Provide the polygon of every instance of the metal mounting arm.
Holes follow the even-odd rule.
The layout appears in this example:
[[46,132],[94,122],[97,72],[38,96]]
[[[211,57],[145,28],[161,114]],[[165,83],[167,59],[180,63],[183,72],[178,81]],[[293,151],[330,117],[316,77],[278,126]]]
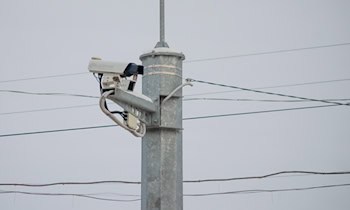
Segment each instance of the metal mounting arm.
[[122,90],[117,88],[114,94],[109,96],[108,99],[109,99],[116,103],[129,113],[131,113],[141,121],[146,124],[150,124],[151,120],[151,114],[156,112],[158,108],[153,102],[151,99],[143,95],[137,94],[133,92],[127,91]]
[[162,101],[161,105],[162,105],[174,95],[177,91],[185,86],[193,86],[193,84],[189,81],[186,80],[186,82],[176,88]]
[[133,92],[129,91],[126,91],[116,88],[114,94],[109,96],[109,99],[117,103],[118,102],[122,102],[127,104],[131,106],[146,112],[156,112],[156,106],[151,99],[143,95],[137,94]]

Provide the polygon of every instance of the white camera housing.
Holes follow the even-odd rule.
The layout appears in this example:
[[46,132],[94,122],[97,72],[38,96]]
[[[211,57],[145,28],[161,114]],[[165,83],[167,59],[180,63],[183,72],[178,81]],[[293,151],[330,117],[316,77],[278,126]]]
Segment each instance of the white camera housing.
[[92,58],[89,63],[89,64],[88,68],[90,72],[97,73],[103,73],[101,74],[108,73],[112,73],[122,75],[129,64],[130,63],[123,63],[107,61],[104,61],[100,59],[94,58]]
[[88,68],[90,72],[95,73],[101,74],[105,74],[107,73],[120,75],[122,77],[128,77],[133,75],[142,74],[143,74],[143,66],[132,63],[116,62],[109,61],[105,61],[99,58],[92,58],[89,63]]

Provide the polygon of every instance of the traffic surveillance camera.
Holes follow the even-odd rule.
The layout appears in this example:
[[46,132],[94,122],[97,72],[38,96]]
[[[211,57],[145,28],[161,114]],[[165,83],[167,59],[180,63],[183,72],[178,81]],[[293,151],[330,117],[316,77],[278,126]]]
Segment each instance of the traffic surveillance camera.
[[[140,137],[144,136],[146,131],[146,122],[150,121],[146,117],[148,113],[155,112],[156,108],[151,99],[143,95],[140,96],[133,92],[137,79],[138,75],[144,73],[144,68],[142,65],[138,65],[134,63],[126,63],[107,61],[103,61],[102,59],[92,57],[88,66],[88,70],[93,73],[99,84],[101,95],[99,104],[102,111],[115,122],[120,126],[130,132],[135,136]],[[107,99],[112,100],[124,109],[124,111],[110,111],[106,102]],[[118,114],[121,116],[114,116]]]
[[104,61],[98,58],[92,58],[90,61],[88,68],[90,72],[96,73],[103,74],[107,73],[120,75],[122,77],[128,77],[133,75],[142,74],[143,74],[144,69],[142,65],[138,65],[134,63],[125,63],[108,61]]
[[[141,65],[138,65],[134,63],[127,63],[119,62],[105,61],[99,58],[92,57],[90,61],[88,67],[89,71],[93,73],[98,75],[100,79],[101,88],[101,92],[112,89],[119,88],[125,90],[133,91],[135,86],[138,74],[143,74],[145,68]],[[127,77],[132,77],[131,79],[127,79]]]

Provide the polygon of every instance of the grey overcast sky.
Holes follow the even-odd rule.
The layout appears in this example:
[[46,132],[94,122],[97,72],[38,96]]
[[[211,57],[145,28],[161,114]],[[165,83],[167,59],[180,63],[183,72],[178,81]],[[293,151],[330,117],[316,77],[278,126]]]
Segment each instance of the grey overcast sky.
[[[86,72],[90,57],[97,56],[110,60],[140,63],[139,56],[154,47],[158,39],[158,0],[147,1],[135,0],[59,0],[0,0],[0,73],[0,135],[38,131],[106,125],[114,124],[98,109],[98,99],[63,96],[43,96],[3,92],[9,90],[33,92],[65,93],[99,96],[98,85],[92,75]],[[250,88],[254,88],[336,80],[341,81],[265,89],[268,91],[318,99],[350,99],[350,76],[350,45],[345,45],[279,53],[234,57],[247,54],[350,43],[350,0],[224,0],[220,1],[208,0],[166,0],[166,40],[171,47],[186,54],[183,71],[185,77]],[[350,171],[350,107],[344,106],[331,107],[184,121],[184,180],[190,180],[261,175],[287,170],[328,171]],[[124,130],[114,127],[87,130],[6,137],[0,137],[0,183],[45,183],[67,181],[126,180],[139,182],[141,174],[141,141]],[[306,191],[224,195],[184,198],[184,209],[249,210],[255,209],[266,210],[307,210],[350,209],[350,186]],[[140,202],[115,202],[94,200],[75,196],[59,197],[25,195],[17,194],[0,194],[0,210],[59,210],[66,209],[89,210],[100,209],[109,210],[116,209],[133,210],[140,209]],[[213,193],[230,191],[260,189],[281,189],[350,183],[350,175],[334,176],[287,176],[258,180],[189,184],[184,184],[184,194]],[[318,102],[212,101],[208,100],[184,101],[184,117],[200,116],[326,105]],[[95,196],[117,199],[134,199],[139,197],[123,197],[116,194],[140,194],[140,185],[103,184],[84,186],[56,186],[41,188],[2,186],[0,190],[59,193],[102,193]],[[193,87],[185,87],[184,92],[187,98],[212,98],[270,100],[291,100],[286,98],[242,91],[238,92],[212,93],[233,90],[226,88],[195,83]],[[15,81],[11,80],[75,73],[71,76]],[[93,105],[84,107],[43,111],[38,110],[76,106]],[[213,58],[231,56],[232,58],[191,62],[200,59]],[[141,80],[136,89],[141,92]]]

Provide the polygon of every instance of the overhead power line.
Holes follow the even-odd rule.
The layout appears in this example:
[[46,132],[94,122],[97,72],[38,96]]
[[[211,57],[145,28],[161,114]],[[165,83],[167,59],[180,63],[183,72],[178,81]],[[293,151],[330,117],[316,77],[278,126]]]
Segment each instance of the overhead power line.
[[[320,106],[312,106],[302,107],[290,108],[280,109],[266,110],[250,112],[235,113],[227,114],[210,115],[206,116],[191,117],[183,118],[183,120],[193,120],[202,119],[217,118],[221,117],[238,116],[244,115],[261,114],[266,113],[281,112],[286,111],[301,110],[310,109],[321,108],[339,106],[341,105],[322,105]],[[105,128],[114,127],[118,126],[114,124],[112,125],[93,126],[89,127],[72,128],[64,129],[50,130],[42,131],[26,132],[20,133],[4,134],[0,135],[0,138],[7,137],[19,136],[28,135],[41,134],[50,133],[65,132],[70,131],[85,130],[94,129]]]
[[[61,110],[74,109],[79,108],[94,107],[98,107],[98,104],[86,104],[84,105],[68,106],[58,107],[48,108],[36,109],[24,110],[20,111],[4,112],[0,113],[0,115],[8,115],[17,114],[28,113],[43,112],[48,111]],[[108,102],[106,103],[109,105],[114,103]]]
[[[319,84],[330,83],[339,82],[350,81],[350,78],[346,78],[344,79],[326,80],[320,81],[308,82],[300,83],[288,84],[282,85],[268,86],[252,88],[253,89],[259,89],[257,90],[264,89],[271,89],[278,88],[293,87],[309,85],[314,85]],[[228,91],[221,91],[207,92],[192,94],[186,95],[184,96],[185,98],[191,96],[207,95],[225,93],[236,92],[243,91],[241,90],[230,90]]]
[[238,58],[255,56],[266,55],[277,54],[284,53],[301,51],[308,50],[312,50],[324,48],[338,47],[342,46],[346,46],[350,45],[349,41],[345,43],[342,43],[326,45],[322,45],[306,47],[297,48],[287,49],[277,50],[269,51],[265,51],[253,53],[241,54],[226,56],[217,57],[203,58],[189,60],[184,62],[185,63],[192,63],[209,61],[222,60],[227,59],[231,59]]
[[94,107],[92,106],[98,107],[98,104],[86,104],[86,105],[68,106],[61,107],[49,108],[38,109],[24,110],[20,111],[6,112],[0,113],[0,115],[8,115],[15,114],[30,113],[39,112],[48,111],[61,110],[72,109],[79,108]]
[[[183,181],[183,183],[194,183],[217,182],[225,182],[236,181],[247,180],[264,179],[272,177],[276,177],[282,175],[290,175],[294,174],[309,175],[319,175],[323,176],[340,175],[350,175],[350,171],[339,171],[327,172],[307,171],[279,171],[281,172],[272,173],[264,175],[258,176],[233,177],[227,178],[210,179],[192,180]],[[71,185],[87,185],[110,184],[125,184],[138,185],[142,183],[139,181],[105,180],[101,181],[79,182],[59,182],[39,184],[17,183],[0,183],[0,186],[9,186],[32,187],[46,187],[64,185],[66,186]]]
[[258,176],[235,177],[229,178],[206,179],[198,180],[194,180],[184,181],[184,183],[194,183],[213,182],[226,182],[243,180],[247,180],[264,179],[272,177],[274,177],[282,175],[301,174],[306,175],[319,175],[323,176],[338,175],[350,175],[350,171],[344,171],[326,172],[306,171],[282,171],[280,172],[272,173],[264,175]]
[[[281,103],[289,103],[306,102],[310,102],[307,100],[280,100],[260,99],[253,99],[233,98],[185,98],[187,99],[183,99],[183,101],[223,101],[244,102],[260,102]],[[87,104],[85,105],[67,106],[50,108],[36,109],[17,111],[0,113],[0,115],[10,115],[15,114],[32,113],[49,111],[62,110],[91,107],[98,107],[98,104]],[[350,97],[349,99],[342,99],[338,98],[340,99],[324,99],[322,100],[333,101],[350,101]]]
[[[307,187],[293,188],[271,189],[259,189],[245,190],[229,191],[223,192],[203,193],[189,194],[185,194],[182,196],[189,197],[198,197],[217,196],[228,195],[247,194],[270,193],[284,192],[301,191],[317,190],[322,189],[336,188],[345,187],[349,187],[350,183],[344,183],[344,184],[322,185]],[[86,198],[91,199],[104,201],[121,202],[136,202],[142,200],[140,199],[116,199],[97,197],[86,194],[61,193],[52,193],[40,192],[42,193],[23,191],[0,191],[0,194],[23,194],[27,195],[48,196],[73,196]]]
[[6,92],[10,93],[25,94],[33,95],[50,96],[70,96],[75,97],[92,98],[99,98],[99,96],[95,96],[79,94],[63,93],[46,93],[30,92],[26,91],[12,90],[0,90],[0,92]]
[[118,125],[112,124],[114,125],[110,125],[94,126],[84,127],[74,128],[62,129],[50,130],[40,131],[28,132],[20,133],[10,134],[0,135],[0,139],[2,137],[21,136],[26,135],[43,134],[48,133],[67,132],[69,131],[86,130],[95,129],[104,128],[115,127]]
[[184,194],[184,196],[189,197],[197,197],[212,196],[225,195],[244,194],[248,194],[267,193],[286,192],[297,191],[302,191],[313,190],[330,188],[349,187],[350,187],[350,183],[347,183],[343,184],[325,185],[308,187],[294,188],[274,189],[262,189],[244,190],[234,191],[220,192],[208,193],[188,194]]
[[[310,50],[326,48],[345,46],[350,45],[349,41],[344,43],[340,43],[325,45],[312,46],[308,47],[295,48],[278,50],[270,51],[265,51],[252,53],[242,54],[233,55],[217,57],[201,58],[184,61],[184,63],[194,63],[210,61],[229,59],[245,57],[257,56],[262,55],[275,54],[300,51],[306,50]],[[2,83],[6,83],[23,81],[32,80],[43,79],[52,78],[63,77],[79,75],[88,74],[88,72],[80,72],[76,73],[59,74],[55,75],[43,76],[24,78],[8,80],[4,80],[0,81],[0,85]]]
[[[234,99],[204,98],[187,98],[190,96],[206,95],[222,93],[235,92],[240,91],[242,90],[230,90],[230,91],[208,92],[204,93],[192,94],[184,96],[184,101],[203,100],[213,100],[234,101],[249,101],[270,102],[301,102],[306,100],[293,100],[295,101],[289,100],[290,101],[284,100],[266,100],[244,99]],[[6,115],[17,114],[26,113],[39,112],[46,111],[61,110],[77,108],[82,108],[86,107],[95,106],[94,104],[88,104],[88,105],[66,106],[62,107],[48,108],[38,109],[26,110],[0,113],[0,115]],[[300,83],[283,85],[252,88],[255,89],[267,89],[271,88],[288,87],[304,85],[309,85],[325,83],[329,83],[346,81],[350,81],[350,78],[346,79],[339,79],[333,80],[319,81]],[[348,99],[324,99],[322,100],[333,101],[345,101]],[[39,93],[39,95],[51,95],[56,93]],[[76,94],[66,93],[62,93],[60,94],[72,96]],[[27,93],[21,92],[24,94],[37,94],[37,93],[30,92],[32,93]],[[94,98],[98,96],[86,96],[88,97],[92,97]]]
[[[98,96],[84,95],[80,94],[66,93],[59,93],[39,92],[34,92],[15,90],[0,90],[0,92],[5,92],[21,94],[35,95],[48,96],[71,96],[76,97],[95,98],[99,98]],[[254,89],[268,89],[286,87],[292,87],[297,86],[310,85],[326,83],[332,83],[337,82],[350,81],[350,78],[344,78],[346,79],[327,80],[310,82],[300,83],[282,85],[272,86],[261,87],[253,88]],[[243,91],[241,90],[232,90],[230,91],[225,91],[207,92],[195,94],[185,95],[184,98],[191,96],[206,95],[232,92]]]
[[[281,100],[263,99],[257,99],[239,98],[215,98],[207,97],[209,98],[202,97],[200,98],[187,98],[182,101],[225,101],[244,102],[272,102],[283,103],[287,103],[306,102],[311,102],[308,100],[300,100],[302,99],[294,100]],[[332,101],[349,101],[350,99],[345,99],[341,98],[343,99],[323,99],[321,100]]]
[[206,119],[215,118],[228,117],[245,115],[262,114],[266,113],[281,112],[287,111],[302,110],[308,109],[323,108],[328,107],[339,106],[341,105],[321,105],[319,106],[312,106],[304,107],[290,108],[280,109],[266,110],[249,112],[235,113],[225,114],[209,115],[205,116],[191,117],[185,118],[182,120],[191,120]]
[[45,76],[32,77],[26,78],[16,79],[8,80],[4,80],[0,81],[0,83],[6,83],[22,81],[34,80],[41,79],[55,78],[59,77],[63,77],[74,76],[79,75],[88,74],[88,72],[81,72],[77,73],[73,73],[61,74]]
[[320,102],[330,104],[341,105],[345,106],[349,106],[349,104],[345,104],[337,102],[331,101],[322,100],[318,99],[309,98],[297,96],[284,94],[271,92],[264,91],[253,89],[246,88],[230,85],[221,84],[217,83],[200,80],[192,79],[187,79],[193,82],[195,82],[212,85],[236,89],[239,90],[246,91],[263,94],[271,95],[275,96],[286,97],[296,99],[306,100],[316,102]]
[[140,199],[115,199],[98,197],[86,194],[82,194],[66,193],[40,193],[36,192],[18,191],[0,191],[0,194],[23,194],[28,195],[47,196],[72,196],[85,198],[97,200],[103,201],[122,202],[134,202],[142,200]]
[[139,181],[134,181],[108,180],[101,180],[103,181],[98,181],[80,182],[58,182],[42,184],[35,184],[17,183],[0,183],[0,186],[12,186],[31,187],[46,187],[53,186],[66,185],[64,186],[71,185],[89,185],[108,184],[125,184],[138,185],[142,183]]

